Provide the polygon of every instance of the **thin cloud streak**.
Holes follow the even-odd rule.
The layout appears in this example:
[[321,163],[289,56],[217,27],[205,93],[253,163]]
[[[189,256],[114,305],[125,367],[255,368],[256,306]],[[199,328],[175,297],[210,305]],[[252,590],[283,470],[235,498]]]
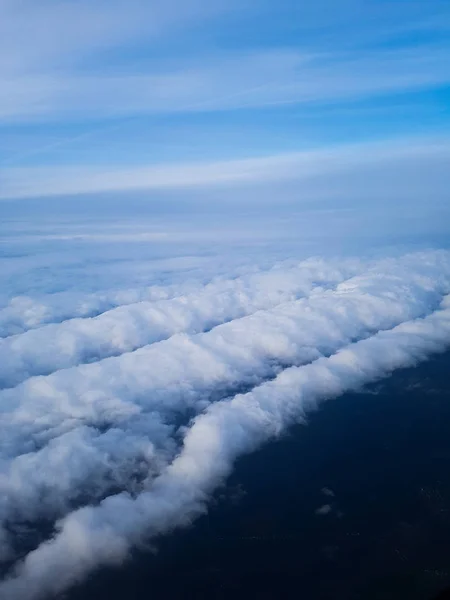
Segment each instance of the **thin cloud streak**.
[[62,75],[50,72],[5,79],[0,97],[0,119],[6,122],[87,118],[112,117],[131,115],[203,112],[258,108],[287,103],[338,102],[350,98],[361,98],[443,85],[450,81],[448,69],[448,51],[438,46],[424,45],[413,48],[361,53],[357,58],[351,54],[306,53],[299,50],[282,48],[263,51],[251,51],[192,63],[173,71],[105,76],[99,73]]
[[234,8],[233,2],[213,0],[207,4],[192,0],[169,0],[163,3],[143,0],[106,0],[67,2],[56,0],[20,0],[3,0],[0,4],[0,73],[4,78],[41,73],[59,73],[61,68],[70,69],[83,64],[87,58],[119,46],[125,48],[143,41],[153,43],[165,35],[173,34],[208,20]]
[[373,167],[379,168],[382,176],[383,167],[391,167],[396,161],[404,168],[411,164],[413,173],[418,163],[423,162],[423,172],[426,179],[428,161],[439,165],[450,158],[450,143],[445,139],[441,140],[417,139],[408,139],[341,146],[272,156],[215,162],[142,166],[137,167],[105,169],[100,167],[79,166],[54,168],[48,167],[17,168],[12,167],[4,169],[0,176],[0,199],[28,198],[44,196],[99,193],[104,191],[178,189],[244,184],[256,184],[281,181],[306,181],[325,175],[358,171]]

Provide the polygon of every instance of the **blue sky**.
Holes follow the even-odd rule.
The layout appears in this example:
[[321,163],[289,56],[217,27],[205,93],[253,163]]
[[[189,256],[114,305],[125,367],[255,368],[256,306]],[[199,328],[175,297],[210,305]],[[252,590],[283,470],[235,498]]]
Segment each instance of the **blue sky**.
[[411,147],[428,157],[437,143],[447,145],[450,121],[450,6],[447,0],[318,0],[314,2],[256,0],[171,0],[163,3],[140,0],[0,0],[0,198],[118,190],[209,185],[242,179],[250,161],[264,160],[249,178],[292,178],[297,167],[279,170],[280,161],[301,161],[303,174],[311,163],[315,169],[331,151],[336,163],[343,152],[346,169],[365,156],[380,160],[379,143],[402,154]]

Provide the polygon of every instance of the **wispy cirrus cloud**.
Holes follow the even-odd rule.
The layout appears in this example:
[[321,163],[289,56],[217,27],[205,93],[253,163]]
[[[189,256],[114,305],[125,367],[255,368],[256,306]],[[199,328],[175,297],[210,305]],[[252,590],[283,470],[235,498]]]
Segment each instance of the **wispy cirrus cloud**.
[[411,91],[450,83],[448,67],[449,53],[440,47],[425,45],[417,48],[363,54],[356,57],[348,53],[328,54],[309,54],[293,49],[277,49],[245,53],[188,63],[174,69],[108,75],[104,73],[41,74],[5,80],[0,97],[0,117],[4,120],[50,120],[109,117],[145,114],[219,111],[265,107],[287,104],[334,103],[348,99],[370,97],[389,93]]
[[[325,112],[335,107],[362,102],[425,93],[449,84],[447,32],[450,19],[446,3],[436,0],[432,8],[422,3],[409,4],[407,11],[395,2],[379,7],[366,0],[345,0],[337,5],[330,0],[321,0],[313,5],[289,2],[279,6],[268,0],[257,3],[215,0],[206,4],[197,0],[171,0],[163,3],[129,0],[62,2],[58,0],[21,1],[3,0],[0,4],[0,126],[4,134],[0,142],[1,164],[38,163],[43,154],[45,163],[59,162],[60,149],[69,150],[64,162],[78,164],[69,151],[74,144],[92,165],[111,149],[108,141],[98,139],[106,129],[120,142],[124,164],[131,151],[138,156],[143,145],[148,149],[155,123],[177,119],[177,124],[166,128],[164,135],[179,145],[179,123],[192,124],[192,136],[197,139],[198,155],[223,157],[219,150],[211,154],[211,145],[204,135],[214,121],[220,125],[224,115],[267,115],[265,129],[265,154],[276,144],[278,152],[280,135],[273,129],[269,113],[276,113],[286,141],[286,151],[305,140],[287,115],[293,109],[305,117],[313,107],[322,107]],[[439,108],[430,99],[424,101],[426,117],[434,128]],[[262,145],[258,130],[246,135],[246,146],[260,152]],[[139,142],[127,139],[133,121],[143,125]],[[362,124],[370,118],[353,113],[345,120]],[[416,123],[421,117],[413,110],[422,103],[413,99],[411,120]],[[397,110],[388,115],[395,102],[385,108],[389,118],[401,121]],[[181,149],[171,150],[164,140],[165,153],[180,157]],[[188,146],[180,160],[190,160],[189,140],[181,139]],[[321,125],[317,122],[309,128],[320,131]],[[93,152],[91,141],[95,138],[98,143]]]
[[83,78],[85,73],[96,67],[102,69],[109,64],[109,70],[120,70],[115,59],[108,58],[108,54],[145,44],[147,51],[154,52],[154,44],[160,39],[182,31],[231,9],[235,4],[214,0],[206,5],[195,0],[161,2],[146,2],[142,0],[120,0],[88,2],[61,2],[57,0],[49,0],[14,2],[4,0],[0,4],[0,76],[2,80],[0,95],[0,122],[6,119],[14,118],[19,120],[60,114],[62,107],[60,103],[72,96],[79,111],[88,108],[73,95],[78,88],[79,95],[89,94],[89,77]]
[[413,139],[409,138],[380,143],[341,145],[308,151],[268,156],[210,162],[184,163],[123,167],[93,167],[89,166],[10,168],[4,169],[0,181],[0,198],[6,199],[60,195],[71,195],[118,191],[159,190],[167,189],[180,190],[291,181],[306,184],[298,189],[299,195],[322,195],[328,186],[328,195],[336,192],[336,187],[329,185],[331,177],[340,176],[344,191],[354,195],[356,186],[358,193],[373,186],[384,185],[384,195],[392,188],[399,193],[406,190],[424,192],[432,176],[436,189],[441,189],[449,179],[447,166],[450,156],[450,144],[446,139],[436,140]]
[[77,67],[83,69],[89,66],[87,58],[91,60],[97,56],[101,59],[104,52],[119,47],[131,46],[144,42],[148,44],[162,36],[181,30],[232,8],[234,3],[213,0],[207,4],[194,0],[169,0],[163,3],[143,0],[97,0],[93,2],[86,0],[63,2],[59,0],[23,0],[19,2],[12,0],[3,0],[0,4],[0,74],[12,77],[34,73],[48,73],[52,71]]

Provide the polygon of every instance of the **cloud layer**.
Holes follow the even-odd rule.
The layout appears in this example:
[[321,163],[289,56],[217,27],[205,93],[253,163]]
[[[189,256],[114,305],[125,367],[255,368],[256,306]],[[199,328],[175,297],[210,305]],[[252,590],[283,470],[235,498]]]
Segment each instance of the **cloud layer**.
[[[76,318],[50,324],[34,321],[30,330],[4,338],[1,343],[3,389],[0,393],[2,431],[0,446],[0,554],[13,567],[0,586],[1,596],[12,600],[43,599],[66,589],[98,566],[123,562],[133,546],[190,522],[205,510],[215,488],[229,473],[236,457],[280,433],[293,422],[299,422],[323,400],[332,398],[444,349],[450,343],[450,253],[443,251],[428,251],[390,259],[331,261],[312,259],[293,265],[284,263],[236,278],[220,279],[182,294],[183,286],[168,288],[166,296],[107,309],[96,317]],[[49,541],[38,523],[56,524]]]
[[[362,268],[357,261],[348,261],[335,266],[318,260],[303,263],[296,268],[280,268],[231,280],[224,280],[208,284],[200,290],[161,301],[148,300],[121,306],[105,312],[94,318],[72,319],[0,340],[0,386],[11,387],[32,375],[41,375],[82,363],[90,362],[131,351],[148,344],[168,338],[179,332],[192,333],[204,331],[226,322],[297,299],[306,294],[319,293],[323,291],[322,285],[333,287]],[[4,326],[6,330],[19,326],[12,313]],[[42,322],[37,307],[34,321],[30,319],[32,326]],[[162,295],[163,291],[150,289],[147,294]],[[22,311],[28,304],[19,302],[18,310]]]

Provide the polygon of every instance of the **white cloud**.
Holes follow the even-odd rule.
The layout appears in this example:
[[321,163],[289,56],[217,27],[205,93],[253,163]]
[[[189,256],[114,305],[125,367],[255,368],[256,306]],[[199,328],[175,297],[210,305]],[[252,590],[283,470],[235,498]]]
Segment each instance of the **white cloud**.
[[[304,295],[323,290],[322,286],[334,286],[361,270],[361,265],[353,261],[340,261],[339,266],[318,261],[305,261],[296,268],[280,268],[231,280],[226,280],[210,283],[200,290],[162,301],[148,300],[117,307],[91,319],[71,319],[59,324],[50,325],[0,340],[0,388],[14,386],[30,376],[48,374],[56,370],[131,351],[151,343],[166,339],[180,332],[194,333],[207,330],[220,324],[265,309],[269,309],[282,303],[293,301]],[[14,313],[12,323],[6,321],[5,328],[18,326]],[[25,302],[18,302],[18,308],[24,310]]]
[[315,514],[320,515],[320,516],[329,514],[332,510],[332,508],[330,504],[326,504],[321,506],[315,510]]
[[22,295],[9,297],[5,305],[0,308],[0,338],[16,335],[42,326],[46,324],[63,322],[69,319],[76,319],[82,317],[95,317],[102,313],[120,306],[142,302],[155,302],[190,293],[199,289],[198,285],[187,283],[183,285],[162,287],[157,285],[138,288],[104,291],[87,295],[80,292],[52,294],[48,294],[43,297],[37,298]]

